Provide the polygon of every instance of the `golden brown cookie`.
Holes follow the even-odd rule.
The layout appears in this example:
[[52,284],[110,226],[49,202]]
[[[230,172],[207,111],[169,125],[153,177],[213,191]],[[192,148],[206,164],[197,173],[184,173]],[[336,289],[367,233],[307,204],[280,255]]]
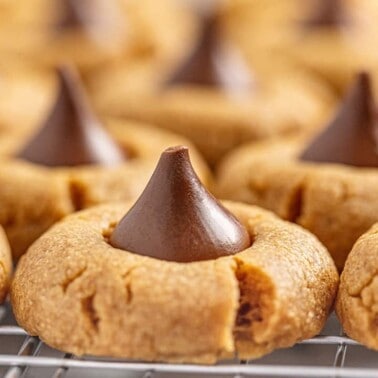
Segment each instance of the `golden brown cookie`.
[[72,62],[83,71],[111,62],[121,60],[126,63],[133,60],[147,60],[155,66],[165,65],[179,58],[182,53],[181,42],[192,34],[192,15],[172,0],[163,0],[158,3],[150,0],[88,0],[77,1],[67,0],[32,0],[22,4],[14,1],[3,5],[4,11],[0,16],[0,51],[7,54],[39,64],[54,66],[66,61]]
[[[188,144],[185,139],[144,124],[109,119],[104,122],[104,129],[91,111],[81,87],[75,80],[75,72],[67,67],[60,70],[60,84],[55,103],[39,132],[11,156],[3,158],[0,162],[0,198],[2,205],[0,212],[0,222],[4,227],[10,241],[14,257],[18,258],[33,241],[52,224],[67,214],[90,206],[94,204],[118,200],[128,200],[136,197],[142,190],[155,166],[161,151],[170,146],[178,144]],[[202,158],[193,150],[194,164],[205,184],[210,184],[210,173]]]
[[373,46],[377,37],[378,30],[376,23],[378,8],[376,1],[364,0],[311,0],[307,1],[295,0],[282,1],[278,0],[258,0],[254,1],[246,0],[227,1],[226,10],[227,29],[232,37],[241,47],[252,65],[256,55],[264,55],[268,64],[275,64],[276,57],[283,55],[305,67],[324,78],[341,92],[346,88],[351,78],[358,69],[375,69],[378,61],[378,56]]
[[378,255],[378,224],[375,224],[371,229],[359,238],[353,247],[346,261],[344,270],[341,276],[340,286],[336,303],[336,312],[345,331],[350,337],[373,349],[378,350],[378,281],[377,277]]
[[6,296],[10,283],[10,278],[12,270],[12,264],[10,248],[4,232],[2,228],[0,228],[0,303],[2,303]]
[[[231,101],[227,95],[210,89],[185,86],[177,87],[158,93],[154,90],[137,93],[130,91],[136,87],[133,83],[116,87],[114,79],[120,76],[117,72],[113,72],[110,77],[103,78],[102,83],[107,82],[104,86],[94,84],[95,91],[92,96],[95,104],[101,113],[119,116],[155,124],[160,127],[183,135],[192,141],[211,165],[215,165],[221,157],[234,148],[249,140],[257,140],[318,127],[328,116],[334,100],[332,96],[320,83],[301,71],[292,71],[288,68],[282,75],[277,72],[260,78],[256,92],[244,101]],[[125,77],[119,80],[128,82],[133,80]],[[290,106],[295,103],[295,107]]]
[[[77,354],[103,355],[156,361],[213,363],[217,360],[237,353],[240,358],[256,358],[278,348],[290,346],[300,340],[314,336],[321,330],[328,315],[337,286],[338,276],[329,254],[311,234],[297,226],[283,221],[260,209],[226,201],[225,206],[244,224],[253,240],[252,246],[232,256],[211,260],[188,263],[170,262],[139,255],[112,247],[108,242],[107,235],[131,204],[121,203],[101,206],[71,215],[52,228],[33,245],[19,263],[12,286],[12,303],[17,320],[30,334],[36,335],[53,347]],[[62,310],[66,315],[62,320]]]
[[297,160],[304,147],[305,142],[294,139],[267,142],[256,145],[247,145],[232,153],[221,165],[218,172],[217,193],[220,198],[225,198],[258,205],[273,211],[285,219],[297,223],[313,232],[329,250],[339,269],[343,267],[346,257],[357,238],[378,220],[378,195],[376,190],[378,183],[378,173],[376,169],[366,169],[349,167],[338,165],[301,162]]
[[223,162],[218,169],[217,194],[222,198],[242,201],[265,207],[275,212],[285,219],[296,222],[314,233],[330,251],[339,269],[343,267],[346,257],[357,238],[378,220],[378,197],[376,189],[378,182],[378,159],[373,131],[376,123],[375,110],[367,74],[360,74],[336,116],[322,133],[314,138],[307,136],[262,143],[258,145],[249,144],[232,153]]
[[[103,202],[132,199],[139,195],[148,180],[162,150],[173,145],[183,144],[190,146],[192,145],[183,138],[167,132],[143,124],[113,120],[109,120],[107,124],[110,130],[114,130],[113,135],[116,141],[126,149],[133,151],[133,157],[123,164],[114,167],[94,166],[81,166],[69,168],[50,168],[20,160],[4,158],[0,163],[0,200],[3,205],[0,211],[0,221],[6,232],[12,247],[13,254],[17,259],[33,241],[55,222],[69,213]],[[202,180],[207,184],[211,184],[211,176],[206,165],[193,147],[191,147],[194,166]]]
[[224,155],[232,149],[249,140],[257,140],[307,129],[314,129],[323,123],[334,103],[333,93],[324,82],[282,59],[273,69],[256,56],[253,66],[248,67],[243,60],[237,46],[229,46],[227,36],[222,30],[222,18],[216,14],[203,20],[195,43],[187,44],[188,55],[183,62],[164,74],[141,66],[120,65],[99,70],[88,81],[94,103],[101,113],[124,117],[141,121],[146,121],[183,135],[192,141],[212,166]]

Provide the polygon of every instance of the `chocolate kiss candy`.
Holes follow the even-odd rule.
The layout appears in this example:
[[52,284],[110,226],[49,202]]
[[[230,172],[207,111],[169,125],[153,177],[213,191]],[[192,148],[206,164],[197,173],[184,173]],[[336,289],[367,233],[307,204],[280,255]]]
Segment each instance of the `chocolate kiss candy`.
[[192,51],[184,62],[168,79],[164,85],[170,85],[191,84],[204,86],[217,87],[226,91],[238,94],[253,90],[253,79],[251,74],[238,53],[227,43],[219,39],[218,24],[216,16],[212,15],[202,16],[202,30]]
[[371,81],[369,75],[365,73],[360,73],[357,77],[354,85],[349,92],[339,110],[335,118],[324,132],[317,137],[303,153],[300,158],[307,161],[338,163],[362,167],[378,167],[377,139],[376,141],[378,128],[376,115],[375,113],[371,85]]
[[59,84],[58,95],[50,114],[41,129],[22,150],[17,157],[39,164],[49,166],[72,166],[92,164],[112,165],[122,162],[126,156],[107,134],[93,113],[88,102],[76,71],[70,67],[58,68]]
[[102,25],[105,21],[110,22],[115,20],[109,19],[107,18],[113,18],[114,14],[118,10],[113,1],[103,0],[56,0],[60,2],[62,11],[61,10],[62,15],[57,26],[58,28],[83,27],[98,25]]
[[340,0],[317,0],[317,3],[312,15],[305,21],[305,25],[309,27],[330,26],[334,26],[339,25],[345,21],[343,11],[344,10]]
[[127,27],[127,23],[115,1],[101,0],[55,0],[60,2],[62,10],[62,15],[60,19],[54,26],[57,32],[59,33],[68,29],[79,29],[86,33],[90,39],[105,48],[109,48],[109,37],[113,43],[116,39],[124,44],[125,30]]
[[81,6],[81,1],[67,0],[60,0],[62,7],[62,16],[60,21],[57,26],[57,27],[62,29],[74,27],[82,26],[82,23],[86,21],[86,8]]
[[162,154],[158,164],[147,186],[135,204],[118,224],[111,235],[110,242],[114,247],[163,260],[182,262],[188,262],[213,259],[223,256],[232,255],[249,247],[250,239],[247,231],[232,214],[221,205],[201,184],[191,165],[187,147],[180,146],[166,149]]

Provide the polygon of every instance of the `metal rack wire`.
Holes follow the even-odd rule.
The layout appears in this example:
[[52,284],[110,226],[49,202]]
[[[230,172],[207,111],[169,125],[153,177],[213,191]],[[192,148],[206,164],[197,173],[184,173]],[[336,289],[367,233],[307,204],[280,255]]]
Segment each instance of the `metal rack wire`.
[[338,378],[357,377],[361,378],[378,377],[378,354],[367,349],[340,333],[340,327],[335,317],[331,317],[321,336],[305,341],[291,348],[277,351],[268,356],[256,361],[227,361],[214,366],[186,365],[174,365],[170,364],[134,362],[86,357],[80,358],[51,349],[37,338],[29,336],[15,324],[9,304],[0,307],[0,377],[7,378],[39,378],[50,377],[54,378],[91,377],[136,377],[147,378],[180,377],[190,378],[195,377],[230,377],[235,378],[258,377],[333,377]]

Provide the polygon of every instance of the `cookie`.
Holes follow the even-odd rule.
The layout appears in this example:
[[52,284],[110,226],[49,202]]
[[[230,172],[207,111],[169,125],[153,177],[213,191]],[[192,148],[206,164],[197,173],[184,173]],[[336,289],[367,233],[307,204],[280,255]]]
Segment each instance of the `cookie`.
[[314,336],[322,329],[331,307],[338,285],[338,274],[329,254],[314,236],[300,227],[281,220],[270,213],[259,208],[232,202],[220,203],[205,190],[191,168],[187,148],[178,147],[165,150],[146,188],[136,203],[119,203],[103,205],[71,215],[54,226],[32,245],[18,265],[12,285],[11,298],[16,320],[30,335],[38,335],[44,342],[58,349],[80,355],[85,354],[154,361],[209,363],[238,354],[240,358],[257,358],[277,348],[288,347],[300,340]]
[[133,68],[120,66],[116,69],[99,70],[89,83],[94,104],[101,113],[152,123],[185,136],[192,141],[210,164],[214,166],[222,156],[239,145],[249,140],[258,140],[278,135],[283,135],[305,129],[313,129],[323,123],[334,103],[334,95],[322,81],[282,60],[282,65],[271,70],[256,57],[254,67],[250,67],[245,63],[237,46],[231,45],[222,31],[222,17],[217,14],[202,16],[201,26],[193,46],[187,45],[188,55],[184,62],[165,74],[151,72],[138,66]]
[[9,245],[4,232],[2,228],[0,228],[0,305],[5,299],[10,283],[10,278],[12,270],[12,263],[10,250]]
[[377,36],[376,20],[378,13],[378,8],[376,2],[367,0],[313,0],[309,1],[291,0],[285,1],[275,0],[261,1],[238,0],[227,2],[228,23],[227,27],[233,39],[240,45],[249,61],[253,63],[256,55],[264,55],[268,64],[275,64],[275,59],[283,55],[293,61],[325,79],[339,92],[343,93],[356,71],[363,69],[375,70],[378,60],[378,56],[375,50],[371,48]]
[[[84,73],[101,65],[120,60],[126,62],[136,60],[146,60],[156,67],[163,66],[179,58],[182,54],[181,43],[186,35],[190,35],[192,14],[184,11],[173,0],[161,0],[158,5],[151,0],[135,1],[115,0],[111,1],[101,0],[90,1],[84,0],[79,2],[70,0],[32,0],[24,4],[9,2],[4,7],[4,17],[0,17],[0,50],[4,54],[10,55],[41,65],[54,66],[68,61],[73,63]],[[175,34],[170,31],[174,28]]]
[[230,154],[218,168],[217,193],[221,198],[241,201],[270,209],[285,219],[299,224],[313,232],[329,250],[338,268],[342,269],[347,256],[357,238],[371,227],[378,219],[378,198],[376,190],[378,183],[378,161],[373,134],[373,128],[375,124],[375,113],[373,104],[369,77],[365,74],[360,74],[333,121],[319,136],[312,138],[308,136],[291,138],[262,143],[258,145],[247,145]]
[[[4,227],[11,244],[14,257],[18,258],[32,242],[52,224],[71,212],[104,202],[133,199],[140,194],[154,168],[162,149],[178,143],[189,144],[184,139],[144,124],[120,121],[112,119],[107,120],[104,128],[92,112],[74,70],[68,67],[59,70],[60,88],[54,105],[38,133],[12,156],[0,160],[0,198],[3,205],[0,214],[0,222]],[[200,156],[193,149],[193,156],[196,168],[206,184],[210,184],[211,177],[207,167]]]
[[339,290],[336,303],[336,312],[345,332],[352,338],[366,346],[373,349],[378,350],[378,311],[377,300],[378,284],[377,275],[378,253],[378,225],[376,224],[359,238],[353,247],[347,259],[344,270],[341,276]]

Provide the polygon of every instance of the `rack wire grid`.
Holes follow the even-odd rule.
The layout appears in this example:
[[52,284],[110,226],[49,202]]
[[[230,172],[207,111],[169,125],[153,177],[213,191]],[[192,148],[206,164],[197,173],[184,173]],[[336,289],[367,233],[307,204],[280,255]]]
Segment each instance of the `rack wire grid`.
[[259,360],[249,361],[231,360],[212,366],[134,362],[130,361],[88,357],[78,357],[60,352],[49,347],[37,338],[27,335],[25,331],[17,326],[13,317],[10,305],[0,306],[0,377],[7,378],[43,378],[47,377],[56,378],[85,378],[90,377],[125,378],[164,378],[181,377],[185,378],[202,377],[222,377],[233,378],[262,377],[330,377],[336,378],[353,377],[365,378],[378,377],[378,353],[369,350],[343,335],[341,328],[335,316],[331,316],[321,335],[302,342],[291,348],[279,350]]

